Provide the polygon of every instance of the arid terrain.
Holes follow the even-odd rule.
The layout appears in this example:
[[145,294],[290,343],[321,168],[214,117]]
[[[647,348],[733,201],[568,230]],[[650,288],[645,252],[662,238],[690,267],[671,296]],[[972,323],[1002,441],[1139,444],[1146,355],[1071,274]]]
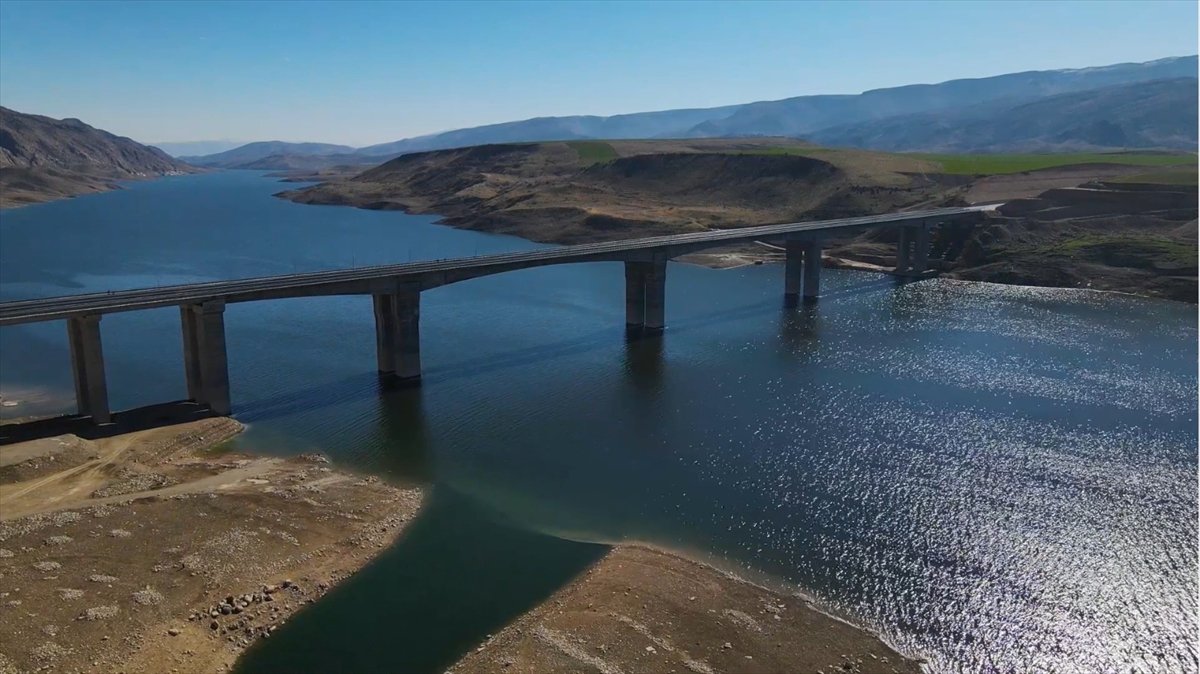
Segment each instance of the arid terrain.
[[919,663],[901,656],[870,635],[813,609],[802,597],[779,594],[700,564],[643,547],[617,547],[598,564],[449,669],[454,674],[565,672],[599,672],[603,674],[693,672],[697,674],[810,672],[919,673]]
[[[1196,298],[1196,176],[1193,157],[1178,156],[1159,167],[1155,155],[1090,155],[1075,162],[1017,171],[1003,165],[1003,158],[979,161],[978,173],[948,165],[937,157],[817,148],[793,139],[681,140],[677,141],[585,141],[493,145],[406,155],[355,175],[352,167],[315,173],[293,172],[288,179],[311,178],[326,182],[278,195],[303,203],[440,214],[448,225],[565,244],[959,205],[1011,202],[981,226],[943,233],[934,253],[953,252],[936,263],[942,272],[958,278],[1009,283],[1105,289],[1194,302]],[[852,239],[830,241],[827,265],[885,269],[894,265],[894,233],[873,231]],[[692,255],[686,260],[713,266],[728,266],[778,258],[778,252],[759,244]]]
[[179,161],[159,150],[90,126],[77,119],[57,119],[0,108],[0,208],[8,208],[119,188],[118,181],[198,172],[202,170]]
[[7,445],[0,450],[0,622],[0,672],[218,672],[227,670],[246,646],[271,634],[291,614],[315,600],[393,540],[421,505],[422,493],[331,469],[323,457],[257,458],[213,450],[242,429],[233,419],[217,418],[91,440],[68,434]]

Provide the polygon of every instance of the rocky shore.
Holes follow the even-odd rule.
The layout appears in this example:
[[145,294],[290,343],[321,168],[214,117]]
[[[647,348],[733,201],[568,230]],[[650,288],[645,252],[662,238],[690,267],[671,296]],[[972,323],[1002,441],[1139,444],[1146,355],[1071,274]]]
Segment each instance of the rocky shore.
[[5,445],[0,468],[0,622],[0,672],[220,672],[230,669],[242,651],[257,640],[268,638],[292,614],[317,600],[393,542],[422,503],[421,491],[401,488],[331,468],[323,457],[311,455],[289,459],[252,457],[213,450],[242,429],[236,421],[222,417],[94,440],[67,435]]

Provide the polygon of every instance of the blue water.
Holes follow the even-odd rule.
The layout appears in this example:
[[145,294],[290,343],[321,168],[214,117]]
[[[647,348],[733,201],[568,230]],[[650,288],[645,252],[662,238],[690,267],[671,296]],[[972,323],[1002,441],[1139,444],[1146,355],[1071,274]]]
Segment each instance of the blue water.
[[[879,275],[827,270],[818,307],[783,309],[781,269],[770,265],[718,271],[672,263],[668,271],[667,331],[661,340],[624,341],[623,273],[615,262],[525,270],[426,291],[422,303],[423,384],[419,390],[380,392],[375,370],[370,298],[315,298],[231,305],[226,315],[235,416],[251,427],[236,443],[247,451],[281,454],[323,451],[340,464],[430,488],[427,508],[395,548],[254,650],[243,665],[248,672],[291,668],[435,671],[587,566],[615,541],[646,541],[791,585],[929,662],[932,671],[1196,672],[1197,332],[1195,306],[1074,290],[1034,289],[937,280],[899,286]],[[126,190],[3,212],[0,216],[0,299],[12,299],[525,249],[536,243],[437,226],[431,217],[292,204],[269,196],[289,186],[247,171],[133,183]],[[118,409],[184,397],[177,311],[169,309],[106,316],[102,325],[111,400]],[[5,417],[70,411],[72,403],[64,327],[54,323],[0,328],[0,395],[21,405],[0,408]]]

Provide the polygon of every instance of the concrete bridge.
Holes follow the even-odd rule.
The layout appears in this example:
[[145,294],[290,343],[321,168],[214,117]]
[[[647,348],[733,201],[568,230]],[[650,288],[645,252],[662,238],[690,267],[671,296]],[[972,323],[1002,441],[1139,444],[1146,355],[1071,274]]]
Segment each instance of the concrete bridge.
[[223,312],[228,303],[310,296],[371,295],[374,301],[378,372],[416,382],[420,376],[419,310],[421,291],[465,280],[520,269],[570,263],[614,261],[625,264],[626,322],[629,331],[660,332],[665,326],[665,288],[667,261],[680,255],[731,244],[756,241],[779,241],[785,250],[784,296],[789,305],[819,298],[822,239],[848,235],[873,227],[900,228],[896,274],[920,277],[927,269],[932,229],[942,225],[975,222],[987,207],[965,207],[811,222],[803,222],[559,247],[532,251],[237,280],[211,282],[0,303],[0,326],[55,320],[66,320],[79,415],[101,424],[111,421],[99,324],[103,314],[178,305],[181,317],[184,367],[188,398],[223,416],[231,412]]

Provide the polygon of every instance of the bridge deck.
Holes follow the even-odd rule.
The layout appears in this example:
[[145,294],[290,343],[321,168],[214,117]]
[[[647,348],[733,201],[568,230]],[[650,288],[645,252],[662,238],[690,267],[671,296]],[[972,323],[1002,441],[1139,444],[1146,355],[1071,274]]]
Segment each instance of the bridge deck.
[[962,207],[810,222],[800,222],[567,246],[520,252],[326,271],[46,298],[0,303],[0,325],[7,325],[61,319],[73,316],[118,312],[195,303],[216,299],[232,302],[326,294],[354,294],[370,292],[370,282],[389,280],[423,282],[429,287],[468,278],[517,269],[576,262],[631,259],[636,254],[664,253],[669,257],[695,250],[742,242],[778,238],[793,234],[834,232],[876,226],[898,225],[931,220],[942,222],[976,216],[989,207]]

